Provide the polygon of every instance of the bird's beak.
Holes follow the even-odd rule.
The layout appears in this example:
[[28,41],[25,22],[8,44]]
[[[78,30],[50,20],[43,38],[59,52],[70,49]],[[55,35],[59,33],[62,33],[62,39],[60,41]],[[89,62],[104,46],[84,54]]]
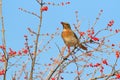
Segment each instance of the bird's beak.
[[65,22],[61,22],[62,26],[64,23]]
[[64,29],[64,22],[61,22],[61,23]]

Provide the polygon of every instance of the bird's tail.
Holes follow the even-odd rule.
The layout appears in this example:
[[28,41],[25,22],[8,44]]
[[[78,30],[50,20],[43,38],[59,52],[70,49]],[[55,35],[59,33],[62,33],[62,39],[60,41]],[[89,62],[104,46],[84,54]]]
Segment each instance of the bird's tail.
[[87,47],[86,47],[80,43],[79,44],[78,46],[84,50],[87,50]]

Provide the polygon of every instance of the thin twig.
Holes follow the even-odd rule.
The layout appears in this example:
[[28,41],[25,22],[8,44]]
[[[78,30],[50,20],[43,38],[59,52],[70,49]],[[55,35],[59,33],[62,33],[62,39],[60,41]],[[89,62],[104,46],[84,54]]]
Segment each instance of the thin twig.
[[62,59],[54,70],[51,70],[46,79],[46,80],[50,80],[52,76],[56,71],[67,59],[70,55],[71,55],[72,51],[73,53],[76,48],[75,48],[70,52],[68,52],[66,56],[65,56],[63,60]]
[[3,51],[4,52],[5,64],[4,63],[5,67],[4,70],[5,68],[4,80],[6,80],[6,75],[8,64],[8,57],[6,49],[6,45],[5,32],[4,25],[4,21],[3,17],[1,17],[2,21],[2,43],[5,48]]
[[[35,43],[34,54],[31,67],[30,75],[29,80],[33,80],[33,73],[36,60],[38,47],[38,44],[40,31],[42,24],[42,10],[40,10],[40,25],[38,26],[38,30]],[[43,5],[40,5],[41,9]],[[41,0],[41,4],[43,1],[44,0]]]
[[20,8],[18,9],[24,12],[35,16],[39,18],[40,18],[40,16],[33,12],[31,12],[22,8]]

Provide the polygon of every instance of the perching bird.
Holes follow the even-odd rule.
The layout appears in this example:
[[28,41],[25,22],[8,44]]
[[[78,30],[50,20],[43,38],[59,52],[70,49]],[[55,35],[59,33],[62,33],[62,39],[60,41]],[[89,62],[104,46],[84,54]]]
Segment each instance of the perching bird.
[[71,30],[70,24],[69,24],[65,22],[61,22],[62,26],[63,26],[63,30],[61,35],[63,39],[65,44],[67,45],[65,46],[71,47],[72,46],[77,47],[78,46],[84,50],[87,50],[87,47],[86,47],[80,43],[78,38],[75,33]]

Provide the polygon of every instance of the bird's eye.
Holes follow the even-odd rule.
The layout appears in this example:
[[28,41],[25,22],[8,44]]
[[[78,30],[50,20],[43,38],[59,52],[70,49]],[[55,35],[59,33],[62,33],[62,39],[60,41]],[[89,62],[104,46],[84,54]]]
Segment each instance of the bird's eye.
[[65,24],[68,25],[70,24]]

